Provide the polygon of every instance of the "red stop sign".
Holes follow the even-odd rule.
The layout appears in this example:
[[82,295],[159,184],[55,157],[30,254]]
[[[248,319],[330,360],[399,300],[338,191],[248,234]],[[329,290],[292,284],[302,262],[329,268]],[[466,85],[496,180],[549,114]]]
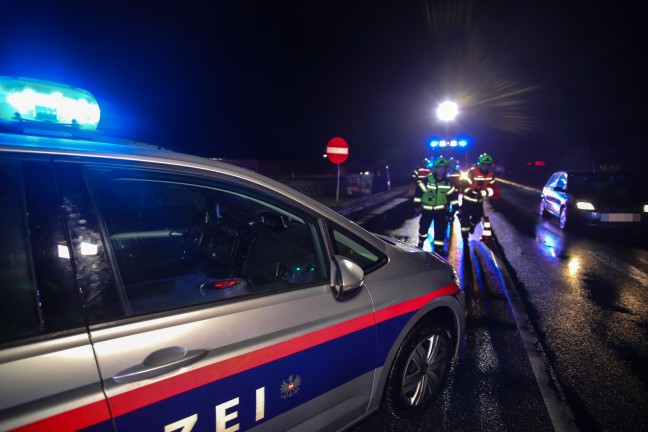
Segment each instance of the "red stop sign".
[[348,157],[349,148],[347,142],[343,139],[339,137],[335,137],[328,142],[326,149],[327,158],[333,163],[338,164],[343,163]]

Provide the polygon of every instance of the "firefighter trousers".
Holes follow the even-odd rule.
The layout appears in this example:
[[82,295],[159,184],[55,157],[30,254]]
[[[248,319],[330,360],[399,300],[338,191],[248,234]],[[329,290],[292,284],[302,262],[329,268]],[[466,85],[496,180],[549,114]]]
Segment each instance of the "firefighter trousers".
[[449,215],[447,208],[442,210],[423,210],[419,222],[419,246],[421,246],[426,239],[432,222],[433,222],[434,232],[434,244],[435,248],[442,248],[446,237]]
[[473,202],[465,200],[462,203],[460,214],[460,219],[462,235],[465,239],[469,233],[473,233],[476,226],[481,221],[484,216],[483,202]]

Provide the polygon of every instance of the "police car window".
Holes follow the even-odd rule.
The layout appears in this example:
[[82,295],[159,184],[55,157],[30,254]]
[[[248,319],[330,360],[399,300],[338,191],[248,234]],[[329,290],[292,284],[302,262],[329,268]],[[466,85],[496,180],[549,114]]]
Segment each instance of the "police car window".
[[342,232],[336,229],[331,229],[331,233],[333,240],[334,254],[343,256],[349,259],[364,269],[365,273],[373,269],[382,262],[383,258],[379,255],[377,251],[373,251],[374,248],[354,236]]
[[0,302],[0,340],[5,340],[37,334],[41,331],[41,320],[38,312],[36,282],[30,260],[26,214],[20,168],[19,164],[0,163],[0,227],[0,235],[2,239],[0,243],[0,290],[2,298]]
[[326,282],[328,267],[324,264],[322,243],[315,223],[282,204],[249,190],[222,182],[147,172],[91,172],[93,194],[103,220],[110,247],[132,314],[142,314],[226,299],[269,293]]
[[558,179],[555,186],[563,189],[566,190],[567,186],[567,179],[565,175],[561,175]]
[[26,337],[44,333],[57,334],[64,330],[83,329],[84,321],[77,285],[73,276],[69,250],[52,169],[50,162],[24,161],[0,162],[0,237],[0,294],[2,298],[0,305],[0,341]]

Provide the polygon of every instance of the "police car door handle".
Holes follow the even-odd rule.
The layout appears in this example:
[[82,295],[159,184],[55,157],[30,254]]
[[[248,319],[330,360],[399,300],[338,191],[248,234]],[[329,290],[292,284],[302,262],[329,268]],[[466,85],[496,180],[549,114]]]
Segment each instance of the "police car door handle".
[[130,383],[158,376],[189,365],[203,358],[207,354],[207,350],[201,349],[187,351],[183,348],[179,347],[169,347],[154,352],[147,356],[143,363],[124,370],[113,376],[113,380],[119,383]]

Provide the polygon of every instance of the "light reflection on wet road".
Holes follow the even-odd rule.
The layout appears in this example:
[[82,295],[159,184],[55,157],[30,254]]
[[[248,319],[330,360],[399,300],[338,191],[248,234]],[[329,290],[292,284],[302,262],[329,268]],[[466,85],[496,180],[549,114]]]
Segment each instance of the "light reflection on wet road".
[[537,196],[507,187],[508,199],[493,203],[491,217],[507,259],[517,276],[527,307],[553,367],[582,430],[648,430],[648,377],[645,366],[648,355],[648,277],[646,262],[648,255],[644,244],[634,234],[591,229],[566,232],[560,230],[555,219],[550,217],[541,218],[530,210],[536,208]]
[[[562,232],[553,218],[540,218],[536,213],[537,195],[505,186],[502,198],[488,207],[493,226],[525,308],[550,365],[549,372],[554,374],[568,404],[576,417],[576,426],[581,430],[648,430],[648,319],[648,253],[645,240],[641,241],[634,234],[622,235],[596,230]],[[462,347],[449,384],[436,405],[424,419],[403,425],[378,414],[357,426],[356,431],[396,430],[552,430],[522,348],[498,271],[489,264],[489,247],[478,241],[472,241],[467,249],[458,235],[454,236],[449,248],[449,260],[456,268],[467,294],[468,318],[467,338]],[[415,244],[419,222],[406,201],[378,215],[365,219],[365,228]],[[516,414],[522,407],[523,415]]]
[[[495,431],[520,430],[549,431],[553,428],[510,308],[502,276],[493,262],[491,249],[484,243],[478,241],[480,233],[476,232],[468,247],[464,247],[458,223],[454,223],[449,249],[449,259],[457,271],[465,291],[468,312],[466,337],[461,346],[448,385],[435,404],[423,418],[405,422],[393,420],[380,412],[357,426],[353,431],[430,431],[484,430]],[[412,212],[410,202],[403,202],[388,211],[366,220],[364,227],[372,231],[386,234],[413,244],[417,241],[418,219]],[[430,245],[427,241],[423,249],[430,250]]]

